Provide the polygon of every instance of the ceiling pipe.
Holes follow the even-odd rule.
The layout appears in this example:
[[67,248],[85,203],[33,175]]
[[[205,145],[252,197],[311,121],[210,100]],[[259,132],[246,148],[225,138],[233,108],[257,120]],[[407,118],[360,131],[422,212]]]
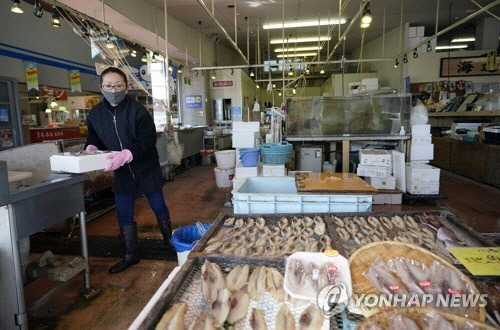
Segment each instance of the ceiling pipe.
[[250,64],[248,60],[232,38],[230,36],[228,33],[216,18],[209,8],[208,8],[203,0],[196,0],[205,11],[216,25],[233,47],[236,51],[249,66]]
[[[349,60],[321,61],[299,62],[289,62],[285,64],[290,65],[318,65],[333,64],[348,63],[371,62],[377,62],[388,61],[392,62],[395,60],[392,58],[379,58],[377,59],[355,59]],[[275,64],[262,64],[244,65],[222,66],[217,66],[197,67],[191,68],[191,71],[195,71],[197,70],[201,71],[210,70],[236,69],[257,68],[269,66],[270,67],[278,67],[282,64],[277,63]],[[292,79],[297,79],[295,78],[289,78]]]
[[485,6],[473,13],[469,15],[449,26],[422,41],[418,44],[408,49],[397,56],[396,58],[399,58],[409,53],[432,40],[444,34],[458,26],[464,23],[486,11],[495,6],[500,4],[500,0],[496,0],[491,3]]

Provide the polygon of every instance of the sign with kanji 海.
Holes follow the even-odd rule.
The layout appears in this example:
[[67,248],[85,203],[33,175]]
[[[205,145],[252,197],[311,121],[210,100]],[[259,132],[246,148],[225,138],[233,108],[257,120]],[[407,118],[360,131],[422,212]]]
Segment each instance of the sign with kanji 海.
[[492,54],[489,56],[467,57],[445,58],[441,58],[440,71],[440,77],[452,77],[475,76],[484,76],[499,75],[500,71],[498,68],[498,58]]

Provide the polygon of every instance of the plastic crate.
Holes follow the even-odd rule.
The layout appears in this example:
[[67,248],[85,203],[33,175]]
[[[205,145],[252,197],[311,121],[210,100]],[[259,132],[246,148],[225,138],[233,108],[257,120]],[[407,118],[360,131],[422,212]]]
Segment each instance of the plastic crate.
[[321,195],[304,194],[304,195],[298,193],[295,185],[295,178],[287,177],[255,177],[247,179],[239,189],[233,192],[234,214],[258,214],[281,213],[321,213],[354,212],[367,212],[371,211],[373,200],[373,195],[344,195],[340,194],[330,195],[321,194]]
[[289,162],[291,157],[292,152],[291,151],[289,152],[261,152],[261,158],[263,163],[274,164],[285,164]]

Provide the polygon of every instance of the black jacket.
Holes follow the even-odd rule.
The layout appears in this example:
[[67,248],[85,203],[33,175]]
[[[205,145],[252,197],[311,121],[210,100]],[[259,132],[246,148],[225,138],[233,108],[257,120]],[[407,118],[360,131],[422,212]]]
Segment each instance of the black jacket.
[[159,158],[156,146],[156,131],[153,119],[146,109],[136,101],[127,96],[121,103],[114,107],[105,99],[92,108],[87,118],[88,132],[86,145],[95,145],[99,150],[118,151],[125,149],[130,150],[133,156],[133,161],[114,171],[113,191],[118,194],[137,195],[153,192],[162,188],[164,182],[159,162]]

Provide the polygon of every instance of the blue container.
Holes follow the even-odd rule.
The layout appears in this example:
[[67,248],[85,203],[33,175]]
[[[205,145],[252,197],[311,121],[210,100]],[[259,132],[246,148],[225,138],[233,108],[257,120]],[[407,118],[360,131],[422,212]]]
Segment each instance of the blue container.
[[259,152],[258,150],[256,151],[249,152],[242,154],[240,152],[240,158],[243,166],[246,167],[256,167],[258,163],[259,157]]
[[[177,252],[182,252],[191,250],[201,238],[202,234],[196,225],[191,225],[189,226],[181,227],[173,233],[172,238],[172,244]],[[210,228],[211,224],[203,224],[203,227],[207,230]]]

